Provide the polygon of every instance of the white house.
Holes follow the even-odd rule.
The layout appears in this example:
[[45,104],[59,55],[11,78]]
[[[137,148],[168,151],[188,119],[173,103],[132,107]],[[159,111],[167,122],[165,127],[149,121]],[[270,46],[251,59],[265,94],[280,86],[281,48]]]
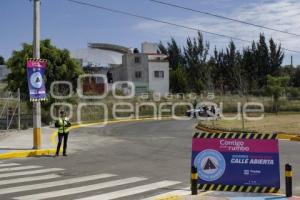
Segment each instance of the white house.
[[118,45],[102,43],[90,43],[87,49],[80,49],[72,52],[71,56],[76,59],[79,60],[83,68],[86,73],[101,74],[106,74],[109,80],[114,82],[119,81],[129,81],[134,82],[136,94],[146,93],[151,91],[163,95],[169,92],[169,64],[166,55],[161,54],[156,43],[143,42],[142,45],[142,52],[133,52],[132,49]]

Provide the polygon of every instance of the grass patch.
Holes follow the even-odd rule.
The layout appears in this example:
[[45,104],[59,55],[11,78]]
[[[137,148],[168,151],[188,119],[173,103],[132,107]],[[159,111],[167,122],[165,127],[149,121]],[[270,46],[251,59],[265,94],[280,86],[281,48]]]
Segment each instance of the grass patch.
[[[245,129],[249,130],[253,130],[259,132],[271,133],[274,132],[280,132],[293,133],[300,134],[300,113],[279,113],[278,115],[274,114],[265,114],[264,118],[260,120],[256,121],[245,121]],[[240,120],[217,120],[219,121],[214,121],[214,126],[219,128],[232,129],[241,129],[242,127],[242,121]],[[212,126],[213,126],[213,122],[211,121],[202,121],[201,123],[205,125]]]

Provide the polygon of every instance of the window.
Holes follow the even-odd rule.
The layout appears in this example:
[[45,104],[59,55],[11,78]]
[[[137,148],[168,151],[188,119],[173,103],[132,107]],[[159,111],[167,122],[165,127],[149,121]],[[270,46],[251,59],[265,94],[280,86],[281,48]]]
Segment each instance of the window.
[[140,63],[140,57],[135,57],[134,59],[135,63]]
[[102,84],[104,81],[102,77],[95,77],[95,80],[96,84]]
[[135,78],[139,78],[138,79],[142,78],[142,72],[140,71],[135,71]]
[[157,78],[164,78],[164,71],[154,71],[154,77]]

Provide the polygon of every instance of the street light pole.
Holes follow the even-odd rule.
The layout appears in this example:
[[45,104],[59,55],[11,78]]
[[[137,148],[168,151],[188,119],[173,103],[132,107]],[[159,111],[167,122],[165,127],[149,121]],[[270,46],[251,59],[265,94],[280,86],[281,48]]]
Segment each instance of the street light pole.
[[[33,18],[34,23],[33,26],[33,58],[35,59],[39,59],[40,57],[40,0],[34,0],[34,12]],[[33,101],[33,149],[40,149],[41,147],[41,105],[39,101],[35,101],[34,103]]]

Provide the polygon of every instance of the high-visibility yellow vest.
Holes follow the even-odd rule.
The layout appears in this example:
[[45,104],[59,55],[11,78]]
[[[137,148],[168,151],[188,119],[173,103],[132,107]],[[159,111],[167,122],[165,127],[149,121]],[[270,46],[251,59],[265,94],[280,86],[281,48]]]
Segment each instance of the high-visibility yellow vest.
[[59,118],[57,121],[58,129],[58,133],[68,133],[69,131],[70,124],[68,119],[66,118]]

